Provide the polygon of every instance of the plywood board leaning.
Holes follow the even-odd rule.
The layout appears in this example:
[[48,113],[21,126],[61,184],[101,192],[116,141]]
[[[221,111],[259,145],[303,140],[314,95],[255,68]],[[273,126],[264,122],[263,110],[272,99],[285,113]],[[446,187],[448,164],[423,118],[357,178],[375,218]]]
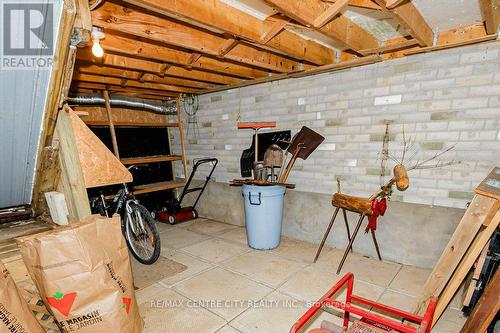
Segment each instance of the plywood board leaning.
[[499,206],[497,201],[496,208],[496,214],[490,221],[487,227],[483,229],[479,232],[457,268],[450,279],[450,280],[439,297],[433,320],[433,326],[437,322],[443,312],[461,285],[474,263],[477,259],[500,223],[500,213],[498,210]]
[[73,111],[70,111],[70,115],[77,148],[86,188],[90,188],[94,187],[132,182],[133,179],[131,174],[113,154],[102,142],[85,124]]
[[[419,300],[415,309],[415,313],[420,313],[431,296],[440,296],[439,301],[434,318],[434,324],[451,299],[482,250],[499,224],[500,216],[499,212],[500,206],[500,202],[496,193],[497,189],[495,186],[496,182],[491,183],[490,179],[494,180],[498,178],[499,168],[495,168],[481,184],[476,190],[476,194],[473,199],[435,267],[431,273],[421,293]],[[484,185],[488,183],[489,187],[485,188]]]

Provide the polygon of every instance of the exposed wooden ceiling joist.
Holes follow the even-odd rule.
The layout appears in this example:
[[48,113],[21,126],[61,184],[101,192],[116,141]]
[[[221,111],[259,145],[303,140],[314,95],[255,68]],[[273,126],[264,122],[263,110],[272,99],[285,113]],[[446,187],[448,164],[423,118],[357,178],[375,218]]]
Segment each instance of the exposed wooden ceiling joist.
[[142,82],[160,83],[169,85],[199,89],[208,89],[217,87],[221,85],[212,84],[203,82],[190,80],[186,78],[176,78],[164,76],[165,77],[160,77],[154,74],[147,73],[138,71],[118,69],[118,68],[99,66],[95,65],[85,66],[80,65],[74,70],[79,73],[91,74],[109,77],[113,77]]
[[304,60],[319,65],[330,63],[334,62],[334,51],[322,45],[310,40],[306,40],[297,35],[287,31],[281,31],[267,41],[263,42],[262,35],[273,29],[274,23],[273,19],[262,21],[250,15],[236,9],[219,0],[206,0],[202,1],[182,0],[125,0],[125,2],[147,9],[160,14],[193,24],[212,27],[241,39],[245,39],[254,43],[266,45],[266,49],[271,49],[295,59]]
[[[266,72],[238,64],[226,62],[222,62],[216,59],[201,57],[190,71],[179,66],[171,66],[167,67],[162,61],[166,61],[160,55],[156,55],[155,46],[147,43],[140,44],[144,47],[136,49],[132,42],[129,49],[126,44],[121,44],[113,49],[119,51],[118,54],[109,53],[109,50],[105,52],[104,56],[100,59],[95,58],[89,49],[78,49],[77,59],[89,62],[127,69],[128,68],[146,72],[160,74],[166,74],[165,70],[170,73],[175,72],[182,73],[182,75],[188,75],[194,79],[198,79],[203,81],[227,84],[242,80],[240,78],[250,79],[269,76]],[[185,63],[180,66],[187,67]],[[239,79],[233,76],[239,76]],[[100,43],[104,44],[104,41]]]
[[386,6],[388,9],[392,9],[396,7],[406,1],[410,1],[408,0],[387,0],[386,5]]
[[141,88],[127,87],[122,87],[119,85],[107,84],[88,82],[84,82],[74,81],[71,88],[71,91],[76,91],[79,89],[91,89],[95,91],[100,91],[107,90],[111,93],[118,92],[132,93],[152,95],[164,97],[175,97],[179,95],[179,93],[170,92],[166,91],[154,90]]
[[212,90],[203,91],[202,94],[207,93],[248,86],[256,84],[270,82],[278,80],[293,78],[298,78],[316,74],[319,74],[359,66],[370,64],[381,61],[383,59],[376,55],[372,55],[364,57],[333,64],[324,65],[307,70],[294,73],[277,74],[266,78],[258,79],[233,85],[227,87],[211,89]]
[[392,13],[399,23],[409,30],[412,37],[419,41],[421,46],[428,46],[433,45],[434,33],[417,8],[416,8],[411,1],[406,1],[391,9],[386,8],[387,0],[375,0],[380,6]]
[[108,32],[105,39],[101,41],[101,45],[105,51],[122,54],[144,59],[151,59],[160,62],[172,64],[191,68],[196,67],[226,75],[231,75],[249,79],[253,78],[268,77],[268,72],[263,70],[257,69],[237,63],[206,57],[199,57],[193,64],[193,53],[178,50],[139,39],[135,39],[131,36],[116,35],[112,32]]
[[[147,82],[143,83],[127,80],[125,86],[135,88],[140,88],[163,91],[177,93],[196,93],[201,91],[198,89],[188,88],[169,85],[165,84],[155,83],[149,83]],[[123,86],[122,79],[118,78],[95,75],[92,74],[74,73],[73,77],[73,81],[77,81],[117,86]]]
[[370,49],[360,50],[359,53],[366,55],[380,53],[390,52],[407,48],[419,45],[418,41],[414,39],[408,39],[404,37],[397,38],[385,41],[382,46],[376,48]]
[[[191,50],[198,53],[214,56],[218,56],[220,49],[226,38],[217,35],[194,27],[175,22],[170,19],[149,15],[145,13],[109,2],[105,2],[102,6],[92,12],[92,16],[94,25],[109,29],[116,30],[136,36],[156,41],[157,42]],[[299,62],[294,60],[241,43],[232,49],[225,57],[230,60],[241,62],[248,65],[276,72],[289,72],[299,69]]]
[[[337,17],[317,30],[335,41],[346,48],[357,51],[363,49],[379,47],[379,42],[375,37],[346,17],[342,15],[338,15]],[[323,14],[330,6],[320,0],[263,0],[268,4],[287,16],[307,26],[313,26],[315,20]]]
[[488,34],[492,34],[497,33],[500,23],[500,0],[479,0],[480,2],[481,11],[483,18],[485,22],[486,29]]
[[267,18],[267,20],[266,21],[271,23],[271,26],[261,34],[259,41],[260,44],[266,44],[283,31],[283,30],[286,26],[290,20],[281,16],[277,15],[275,15],[275,16],[271,18]]
[[327,23],[329,22],[343,10],[348,6],[349,0],[338,0],[333,4],[314,20],[313,25],[315,28],[319,28],[323,26]]
[[[371,0],[350,0],[349,2],[349,6],[357,7],[361,8],[377,10],[381,10],[382,9],[379,5],[375,3]],[[338,1],[339,0],[323,0],[321,1],[334,3]]]
[[140,59],[128,58],[121,56],[109,54],[105,54],[101,61],[91,56],[85,55],[78,51],[77,58],[80,64],[94,64],[98,66],[104,66],[129,70],[127,69],[156,74],[160,76],[165,76],[183,78],[189,78],[189,79],[203,82],[221,84],[234,84],[243,81],[243,80],[228,76],[196,70],[188,70],[181,67],[169,66],[168,68],[161,64],[154,62]]

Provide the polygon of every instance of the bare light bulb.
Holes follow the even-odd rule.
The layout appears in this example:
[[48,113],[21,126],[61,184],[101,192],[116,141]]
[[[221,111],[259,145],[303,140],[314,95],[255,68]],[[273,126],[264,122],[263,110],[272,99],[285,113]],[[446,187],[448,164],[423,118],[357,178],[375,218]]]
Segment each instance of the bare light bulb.
[[95,38],[97,39],[93,39],[93,43],[92,50],[93,55],[99,58],[103,57],[104,53],[104,51],[100,44],[99,39]]

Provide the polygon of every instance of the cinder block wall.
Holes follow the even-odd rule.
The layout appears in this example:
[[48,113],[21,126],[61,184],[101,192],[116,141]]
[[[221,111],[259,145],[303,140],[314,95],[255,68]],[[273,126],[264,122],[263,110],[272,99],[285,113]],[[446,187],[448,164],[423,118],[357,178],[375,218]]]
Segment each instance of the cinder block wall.
[[[277,129],[291,129],[294,133],[305,125],[326,136],[325,142],[305,161],[299,160],[288,181],[296,184],[299,202],[291,203],[300,206],[322,200],[321,210],[311,210],[309,217],[302,215],[305,220],[287,214],[284,231],[288,236],[318,242],[330,215],[329,196],[336,191],[336,177],[342,179],[342,192],[367,197],[378,189],[381,181],[380,156],[386,121],[390,122],[390,153],[396,157],[400,156],[404,132],[406,138],[414,138],[419,152],[415,159],[425,159],[455,144],[457,148],[443,157],[443,161],[460,160],[461,164],[441,169],[415,170],[410,173],[410,188],[405,192],[394,192],[392,204],[399,207],[402,216],[397,216],[401,234],[390,233],[391,222],[386,222],[388,238],[381,245],[383,253],[393,260],[423,266],[432,266],[447,242],[476,186],[500,160],[500,43],[496,42],[412,56],[347,70],[298,79],[284,80],[200,96],[200,109],[197,116],[199,131],[197,137],[190,128],[187,148],[189,159],[208,156],[219,158],[220,164],[214,175],[218,184],[212,184],[214,195],[208,195],[203,198],[201,214],[238,224],[242,223],[242,207],[233,200],[236,191],[216,189],[239,175],[239,161],[242,150],[250,147],[252,131],[236,129],[236,121],[277,121]],[[416,236],[426,240],[427,248],[418,246],[411,247],[408,241],[402,242],[398,238],[412,238]],[[338,230],[330,243],[342,247],[345,236],[339,225]],[[420,260],[397,254],[411,249],[419,251]],[[371,245],[360,244],[359,251],[373,256]],[[417,214],[408,219],[404,212]],[[216,202],[234,202],[229,206]],[[395,163],[389,162],[388,173]],[[210,207],[219,207],[218,212]],[[441,207],[461,208],[456,210]]]

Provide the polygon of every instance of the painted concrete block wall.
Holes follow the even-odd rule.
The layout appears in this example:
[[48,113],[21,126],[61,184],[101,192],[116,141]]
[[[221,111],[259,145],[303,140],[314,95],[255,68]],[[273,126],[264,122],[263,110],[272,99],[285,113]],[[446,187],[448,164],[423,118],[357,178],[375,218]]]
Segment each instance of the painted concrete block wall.
[[415,137],[419,152],[415,159],[424,159],[455,144],[457,148],[444,156],[443,160],[461,160],[462,164],[442,169],[418,170],[410,172],[411,184],[408,191],[395,193],[393,200],[405,202],[464,208],[475,186],[487,175],[494,165],[500,164],[500,42],[413,56],[347,70],[298,79],[284,80],[200,96],[199,134],[196,138],[190,130],[187,148],[189,159],[208,156],[218,157],[220,163],[215,175],[217,181],[226,182],[239,176],[239,161],[242,150],[250,147],[252,130],[236,130],[236,121],[277,121],[277,129],[291,129],[294,133],[304,126],[310,127],[326,137],[325,142],[305,161],[299,160],[289,179],[301,191],[330,194],[336,191],[336,177],[342,178],[342,192],[367,196],[377,190],[380,184],[380,155],[386,120],[394,122],[390,127],[390,153],[399,157],[403,138],[403,126],[406,137]]
[[[386,120],[390,122],[390,153],[395,156],[400,156],[404,130],[405,136],[415,138],[419,152],[415,159],[425,159],[455,144],[457,148],[443,157],[443,161],[460,160],[461,164],[441,169],[417,170],[410,172],[410,188],[405,192],[395,192],[389,207],[389,216],[382,218],[379,234],[383,258],[424,267],[433,266],[463,214],[463,209],[472,196],[473,190],[495,165],[500,165],[500,42],[418,55],[341,71],[298,79],[284,80],[200,96],[198,118],[199,132],[196,137],[191,129],[187,141],[188,158],[217,157],[220,165],[214,174],[216,182],[210,185],[199,209],[202,215],[237,224],[243,224],[243,210],[238,190],[225,185],[229,180],[239,177],[239,161],[242,150],[250,147],[252,131],[236,129],[236,121],[277,121],[277,129],[291,129],[293,134],[305,125],[326,136],[325,142],[305,161],[299,160],[289,178],[290,182],[298,184],[296,190],[287,192],[286,205],[290,210],[285,216],[283,233],[289,237],[316,242],[320,240],[331,214],[330,196],[337,190],[336,178],[342,179],[342,192],[367,197],[377,190],[381,184],[380,155]],[[327,243],[342,248],[345,242],[345,227],[339,223],[333,230],[334,235]],[[360,240],[354,250],[367,255],[374,256],[371,242],[367,236],[365,241]],[[394,164],[389,162],[389,172]]]

